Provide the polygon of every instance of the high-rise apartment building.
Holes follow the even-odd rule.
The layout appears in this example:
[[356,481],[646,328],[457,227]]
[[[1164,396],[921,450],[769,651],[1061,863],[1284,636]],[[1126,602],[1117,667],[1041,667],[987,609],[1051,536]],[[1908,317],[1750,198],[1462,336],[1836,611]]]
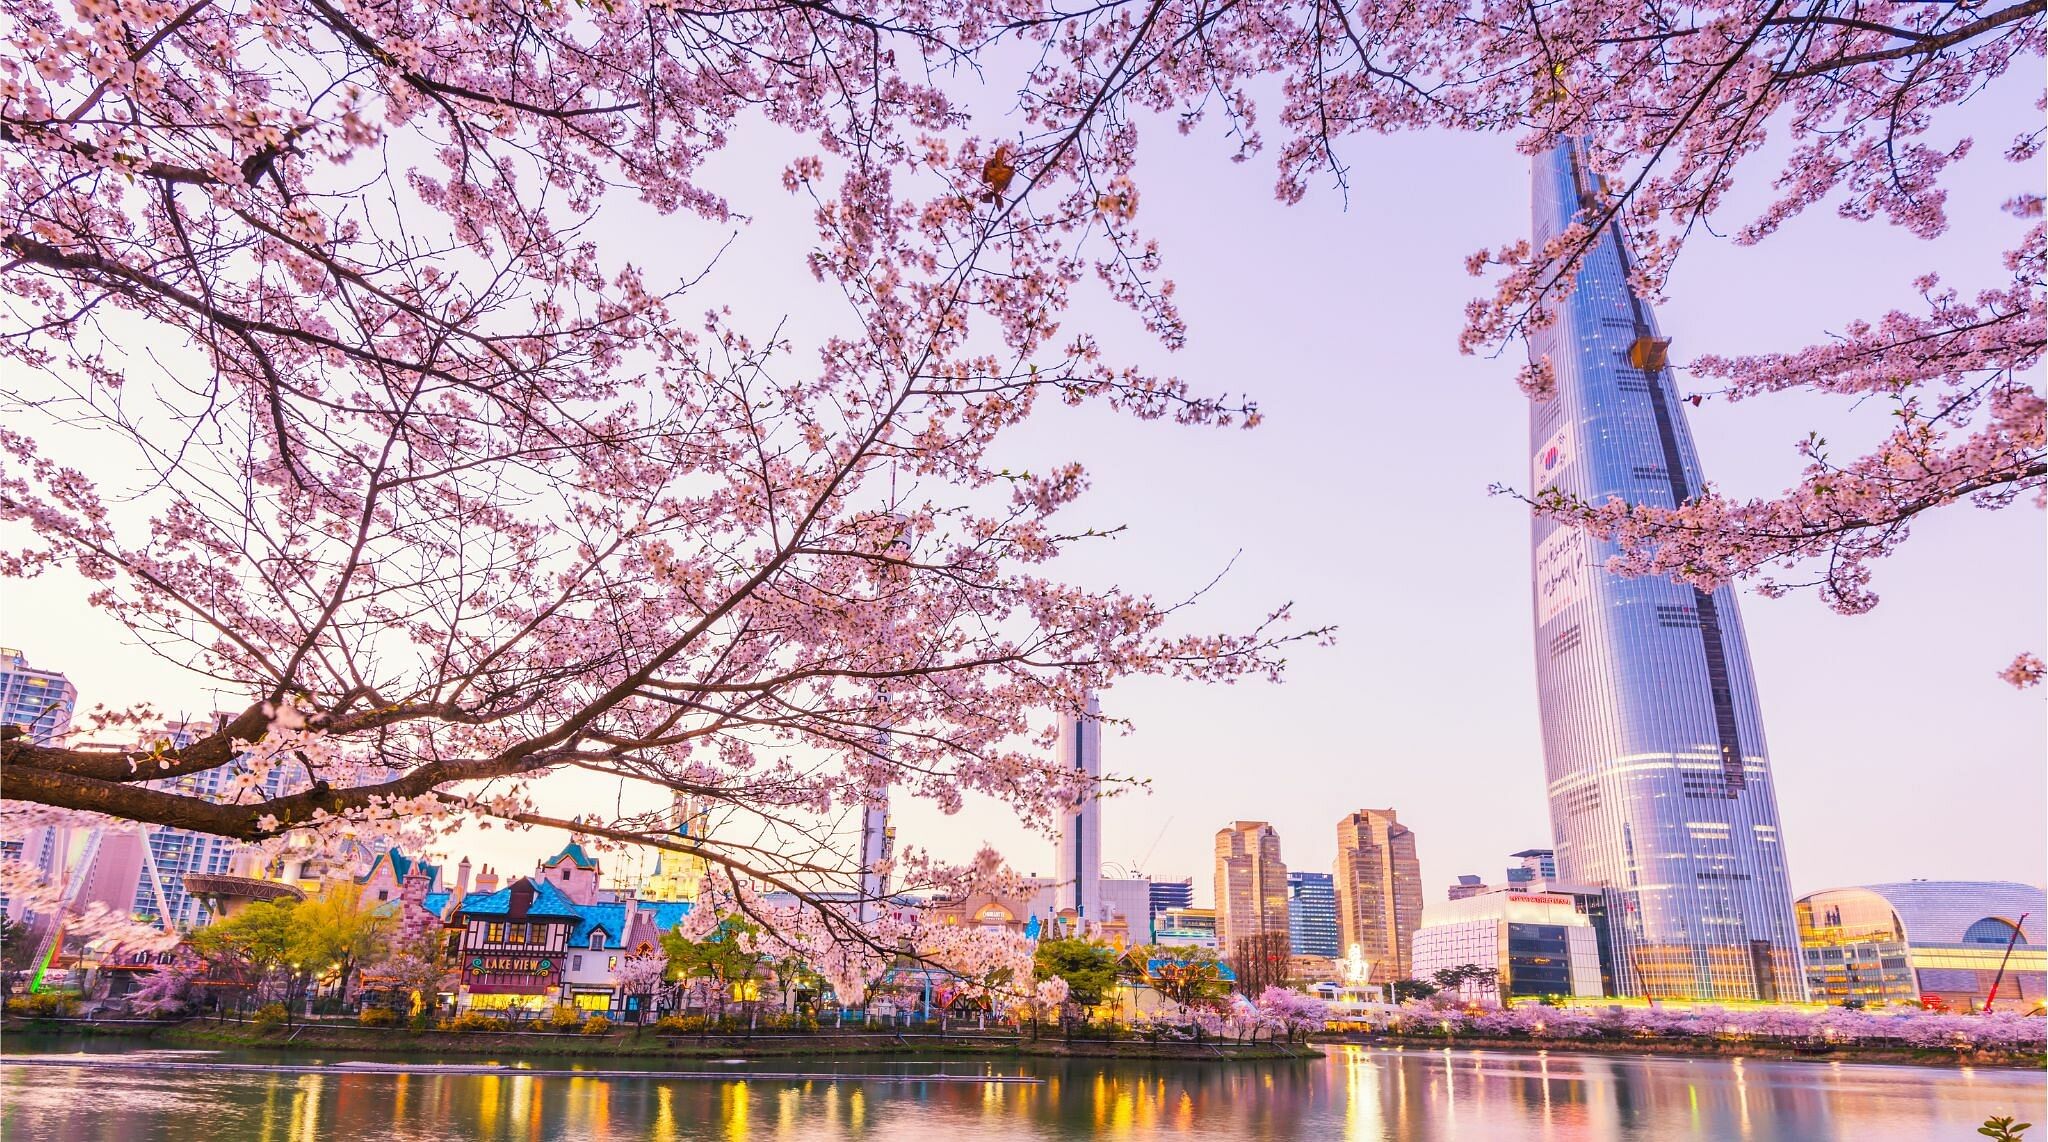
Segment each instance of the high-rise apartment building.
[[32,668],[21,650],[0,647],[0,723],[24,728],[35,744],[56,745],[69,729],[77,698],[77,690],[64,674]]
[[1340,954],[1333,874],[1297,871],[1287,873],[1289,904],[1290,951],[1294,954],[1319,956],[1335,960]]
[[1216,833],[1215,894],[1218,945],[1228,956],[1241,940],[1264,933],[1289,931],[1288,871],[1282,859],[1279,836],[1270,824],[1260,821],[1239,821]]
[[[1803,1000],[1797,931],[1760,711],[1735,594],[1726,587],[1707,592],[1660,577],[1622,578],[1603,569],[1616,545],[1538,515],[1533,521],[1535,654],[1557,872],[1567,884],[1599,886],[1614,895],[1608,912],[1621,992],[1660,998]],[[1532,490],[1596,504],[1609,500],[1673,508],[1695,497],[1704,486],[1701,467],[1666,360],[1668,344],[1648,306],[1630,285],[1631,253],[1617,221],[1603,226],[1554,322],[1531,333],[1531,349],[1556,375],[1555,396],[1531,403]],[[1534,159],[1534,241],[1539,248],[1598,207],[1603,191],[1579,144],[1565,142]]]
[[[1099,923],[1110,919],[1104,913],[1101,895],[1101,871],[1100,800],[1091,792],[1069,807],[1063,817],[1056,856],[1056,878],[1062,882],[1056,898],[1059,909],[1072,908],[1084,922]],[[1096,696],[1088,694],[1083,714],[1062,716],[1058,743],[1060,762],[1098,780],[1101,774],[1100,711]]]
[[[133,911],[136,916],[176,927],[199,927],[213,919],[204,902],[186,891],[183,879],[186,874],[227,874],[241,843],[220,836],[177,828],[148,827],[143,830],[149,857],[134,893]],[[239,766],[231,764],[147,783],[152,788],[213,800],[227,800]],[[214,731],[216,722],[192,721],[171,723],[149,738],[179,749]],[[298,766],[294,764],[272,767],[260,785],[243,796],[249,798],[272,798],[289,792],[302,773]],[[160,910],[159,901],[170,910],[166,918]]]
[[1339,920],[1339,939],[1348,957],[1354,944],[1371,967],[1371,982],[1382,983],[1409,978],[1413,933],[1421,925],[1423,897],[1414,833],[1399,823],[1394,809],[1355,811],[1339,822],[1335,881]]
[[[60,744],[69,730],[77,699],[77,688],[62,673],[32,668],[22,650],[0,647],[0,725],[20,726],[37,745]],[[38,826],[0,836],[0,859],[21,862],[38,870],[47,881],[61,880],[66,876],[68,855],[72,844],[72,829],[60,826]],[[5,896],[0,894],[0,915],[19,921]]]

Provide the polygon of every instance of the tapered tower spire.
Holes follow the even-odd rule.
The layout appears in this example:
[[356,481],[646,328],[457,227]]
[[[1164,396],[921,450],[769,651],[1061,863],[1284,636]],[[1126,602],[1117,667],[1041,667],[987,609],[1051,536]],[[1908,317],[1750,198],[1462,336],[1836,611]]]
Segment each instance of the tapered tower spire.
[[[1533,523],[1535,653],[1558,877],[1565,883],[1604,888],[1617,984],[1623,993],[1672,998],[1802,1000],[1806,995],[1774,788],[1747,646],[1733,590],[1702,591],[1660,577],[1622,578],[1604,570],[1615,546],[1540,516]],[[1548,358],[1557,382],[1554,398],[1531,403],[1532,485],[1595,504],[1610,500],[1676,507],[1703,487],[1700,463],[1666,359],[1668,344],[1648,306],[1629,284],[1630,252],[1618,223],[1601,230],[1555,323],[1531,335],[1532,352]],[[1566,142],[1534,161],[1534,238],[1539,248],[1597,205],[1595,183],[1579,145]]]

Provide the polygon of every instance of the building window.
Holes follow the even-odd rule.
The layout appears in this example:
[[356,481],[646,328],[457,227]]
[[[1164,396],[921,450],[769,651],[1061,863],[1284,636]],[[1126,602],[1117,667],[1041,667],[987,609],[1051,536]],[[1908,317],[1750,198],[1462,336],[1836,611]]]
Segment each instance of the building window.
[[580,971],[582,968],[582,956],[578,955],[574,955],[571,959],[571,971]]
[[591,935],[589,941],[589,946],[591,950],[598,951],[604,950],[606,944],[605,935],[602,931],[594,931]]
[[[1971,924],[1961,938],[1964,944],[1988,944],[2002,947],[2012,941],[2017,926],[2006,920],[1996,917],[1984,917]],[[2018,942],[2024,944],[2029,943],[2022,932]]]
[[380,901],[384,901],[388,900],[389,893],[389,889],[380,889],[377,894],[377,899]]
[[564,881],[568,880],[570,877],[570,869],[565,868],[560,871],[560,879]]
[[498,922],[486,924],[485,943],[501,943],[506,941],[506,925]]

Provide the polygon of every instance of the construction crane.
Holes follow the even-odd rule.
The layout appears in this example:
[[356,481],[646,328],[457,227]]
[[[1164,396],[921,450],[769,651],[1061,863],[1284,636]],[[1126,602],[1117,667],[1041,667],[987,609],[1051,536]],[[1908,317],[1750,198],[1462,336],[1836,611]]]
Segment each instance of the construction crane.
[[1984,1011],[1987,1015],[1991,1012],[2012,952],[2022,933],[2022,927],[2030,914],[2023,913],[2012,927],[2012,932],[1999,968],[1985,1000]]
[[1144,878],[1143,868],[1147,866],[1158,845],[1162,841],[1167,829],[1175,818],[1169,817],[1160,830],[1151,844],[1143,855],[1132,867],[1132,876],[1139,878]]

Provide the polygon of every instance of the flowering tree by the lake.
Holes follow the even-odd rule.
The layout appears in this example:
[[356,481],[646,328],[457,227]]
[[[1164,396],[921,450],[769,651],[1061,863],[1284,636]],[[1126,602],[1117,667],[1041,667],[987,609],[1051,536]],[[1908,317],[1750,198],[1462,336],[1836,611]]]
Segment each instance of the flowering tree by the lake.
[[1983,1050],[2039,1053],[2048,1048],[2048,1019],[2011,1012],[1953,1014],[1916,1009],[1865,1011],[1833,1007],[1816,1011],[1780,1008],[1698,1008],[1565,1006],[1520,1003],[1510,1007],[1457,1000],[1427,1000],[1402,1005],[1391,1026],[1407,1034],[1567,1040],[1683,1039],[1796,1043],[1847,1043],[1927,1049]]
[[[1083,692],[1138,673],[1209,682],[1276,674],[1295,629],[1281,606],[1249,631],[1199,633],[1174,614],[1185,600],[1064,583],[1042,568],[1085,535],[1054,520],[1087,486],[1072,464],[1013,471],[990,450],[1043,397],[1198,425],[1250,424],[1255,407],[1105,361],[1086,331],[1061,329],[1070,295],[1091,273],[1169,341],[1177,322],[1119,197],[1130,154],[1089,148],[1115,127],[1080,113],[1072,140],[1022,148],[977,132],[936,75],[1004,31],[1049,45],[1068,34],[1035,9],[947,3],[843,11],[804,3],[689,12],[666,5],[117,3],[63,10],[29,0],[8,5],[0,240],[9,400],[37,417],[1,429],[0,517],[14,524],[0,570],[21,577],[66,565],[95,584],[94,604],[237,702],[222,726],[186,745],[151,741],[149,710],[106,710],[80,727],[143,735],[141,750],[109,752],[12,736],[1,747],[15,822],[97,813],[262,842],[294,833],[397,834],[417,844],[464,820],[573,828],[593,841],[688,851],[733,881],[796,894],[832,940],[867,940],[848,894],[861,884],[839,826],[881,786],[955,810],[976,794],[1033,823],[1093,788],[1042,755],[1049,713],[1080,710]],[[735,319],[701,281],[761,184],[706,173],[739,131],[758,141],[815,226],[796,273],[831,305],[803,334]],[[537,778],[575,771],[654,792],[621,812],[536,791]],[[601,211],[675,234],[675,251],[599,244],[588,234]],[[665,810],[672,792],[717,806],[715,838],[677,837]],[[228,769],[225,801],[148,783]],[[1066,101],[1121,97],[1119,79],[1060,82]],[[93,429],[89,450],[68,453],[35,425]],[[943,886],[947,872],[910,856],[898,884]],[[288,793],[262,792],[277,766],[291,770]]]
[[[851,989],[902,933],[877,930],[847,823],[884,786],[952,812],[978,796],[1035,825],[1095,787],[1048,758],[1050,714],[1082,710],[1085,691],[1147,673],[1203,684],[1277,675],[1299,628],[1278,599],[1265,623],[1207,633],[1181,614],[1186,598],[1066,582],[1047,565],[1102,530],[1063,521],[1088,479],[1062,457],[1019,471],[997,448],[1046,399],[1204,427],[1255,424],[1256,404],[1106,358],[1077,303],[1128,314],[1168,349],[1186,341],[1161,250],[1138,229],[1137,139],[1154,120],[1218,125],[1239,159],[1263,147],[1255,95],[1277,83],[1281,199],[1343,175],[1347,135],[1431,127],[1499,132],[1527,151],[1582,137],[1600,185],[1580,225],[1544,251],[1514,243],[1473,260],[1500,288],[1471,309],[1463,347],[1496,351],[1547,320],[1601,226],[1628,225],[1642,289],[1656,291],[1685,241],[1718,219],[1739,176],[1778,187],[1736,238],[1756,242],[1820,205],[1936,238],[1948,223],[1942,182],[1971,149],[1942,135],[1964,101],[2042,56],[2042,0],[1989,5],[1699,3],[1687,7],[1472,3],[905,3],[708,5],[188,0],[7,1],[0,71],[0,387],[11,413],[0,433],[0,575],[70,569],[141,644],[229,698],[222,723],[185,744],[155,737],[156,712],[126,705],[79,719],[80,732],[141,737],[141,748],[108,752],[6,732],[0,753],[11,824],[109,815],[273,845],[304,836],[429,842],[459,823],[572,828],[595,844],[656,846],[707,860],[737,900],[779,889],[803,904],[762,916]],[[1919,276],[1914,305],[1807,349],[1694,362],[1730,399],[1798,388],[1895,402],[1895,432],[1857,461],[1810,450],[1807,473],[1781,498],[1734,502],[1711,492],[1674,510],[1546,501],[1542,505],[1623,542],[1623,569],[1707,583],[1816,560],[1825,597],[1845,611],[1869,607],[1868,570],[1926,510],[1965,500],[1996,508],[2042,488],[2043,403],[2024,375],[2041,357],[2043,234],[2037,185],[2016,176],[2007,284],[1965,297]],[[811,233],[783,273],[801,322],[731,307],[719,253],[771,193],[801,202]],[[899,887],[959,888],[970,873],[910,852],[891,870]],[[1018,92],[1008,114],[976,121],[956,93],[978,81]],[[675,794],[717,807],[710,837],[676,833]],[[218,800],[151,783],[218,771],[234,795]],[[595,777],[618,796],[563,796],[545,777]],[[2039,131],[2005,148],[2031,165]]]
[[1269,987],[1258,996],[1256,1006],[1261,1026],[1276,1036],[1290,1040],[1324,1030],[1330,1018],[1330,1007],[1324,1000],[1289,988]]

